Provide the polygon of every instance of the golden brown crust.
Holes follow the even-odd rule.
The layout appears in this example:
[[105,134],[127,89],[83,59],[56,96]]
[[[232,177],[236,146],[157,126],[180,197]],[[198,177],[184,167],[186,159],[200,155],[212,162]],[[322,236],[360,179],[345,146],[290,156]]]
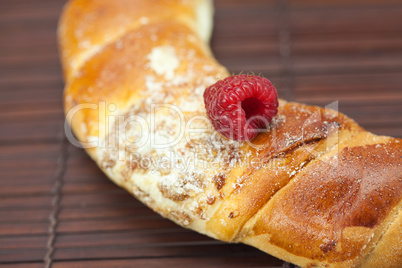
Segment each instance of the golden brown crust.
[[[208,60],[207,52],[197,35],[185,25],[169,20],[151,24],[145,25],[138,29],[132,30],[117,41],[106,46],[94,57],[85,62],[76,75],[70,78],[65,91],[65,106],[66,114],[78,104],[88,103],[98,105],[93,109],[83,109],[74,114],[75,118],[72,123],[75,132],[81,141],[86,142],[86,137],[99,135],[98,126],[107,122],[95,123],[101,120],[105,120],[108,116],[122,114],[137,100],[147,96],[146,77],[153,73],[148,64],[148,56],[154,47],[167,46],[174,46],[178,58],[183,59],[187,57],[188,51],[192,51],[192,64],[197,64],[196,69],[200,69],[202,64],[215,65],[214,61]],[[185,73],[190,62],[182,60],[176,71],[176,76]],[[163,89],[168,94],[184,94],[173,87]],[[108,108],[110,104],[116,106],[117,110],[113,112]],[[81,132],[83,122],[88,133]],[[156,81],[165,79],[161,76],[156,76]],[[100,111],[102,102],[104,102],[103,111]],[[103,136],[107,131],[103,130]]]
[[73,74],[85,60],[92,56],[94,52],[101,49],[105,44],[112,42],[132,29],[138,28],[142,25],[158,22],[164,24],[160,21],[178,21],[195,29],[195,12],[194,8],[196,1],[164,0],[150,0],[146,1],[140,0],[120,0],[116,1],[104,0],[74,0],[68,2],[64,10],[60,23],[59,31],[64,73],[67,81],[71,78]]
[[[355,263],[359,261],[361,252],[372,243],[376,243],[374,235],[376,231],[382,232],[382,224],[384,220],[401,200],[402,196],[402,177],[400,163],[402,152],[400,141],[396,139],[380,138],[375,138],[365,132],[355,138],[360,139],[363,144],[359,146],[354,146],[355,140],[350,141],[336,149],[333,155],[320,157],[311,162],[287,185],[278,192],[258,213],[242,233],[243,239],[249,241],[256,237],[265,237],[265,243],[274,245],[294,255],[316,261],[331,264],[351,261]],[[263,246],[264,242],[259,241]]]
[[[60,23],[59,33],[63,64],[66,78],[65,107],[67,118],[79,140],[84,143],[97,139],[98,147],[87,150],[101,168],[110,178],[157,212],[181,225],[222,240],[250,244],[277,257],[305,267],[362,267],[383,266],[396,267],[401,263],[402,247],[400,243],[402,184],[401,170],[402,140],[376,136],[365,131],[347,116],[329,109],[281,101],[278,116],[268,130],[249,143],[239,143],[226,140],[212,129],[209,122],[198,122],[201,132],[168,148],[156,149],[149,145],[141,147],[130,146],[130,139],[136,139],[139,131],[135,126],[125,125],[120,120],[141,115],[146,122],[151,115],[150,102],[161,102],[179,107],[185,120],[190,121],[199,116],[205,116],[201,90],[215,81],[229,74],[212,56],[205,42],[208,31],[201,33],[198,28],[200,12],[195,8],[208,4],[209,0],[149,0],[72,0],[67,4]],[[178,133],[177,116],[162,110],[155,114],[155,128],[146,134],[157,135],[162,141]],[[183,157],[172,164],[186,164],[195,154],[205,166],[189,167],[180,171],[167,167],[152,168],[141,164],[143,160],[164,157],[170,153]],[[127,129],[125,140],[118,134]]]
[[[352,128],[354,132],[363,131],[354,121],[339,113],[334,114],[321,108],[294,103],[281,103],[279,110],[279,117],[270,131],[263,133],[256,138],[248,149],[251,154],[246,168],[239,175],[242,179],[236,179],[237,183],[241,183],[241,188],[235,189],[229,186],[229,191],[225,189],[226,198],[219,210],[208,223],[207,227],[212,229],[221,230],[217,235],[221,240],[232,241],[238,233],[242,226],[279,190],[284,186],[309,162],[339,142],[339,132],[349,132]],[[231,213],[237,217],[227,217]],[[331,144],[332,138],[337,140]]]
[[402,204],[399,204],[399,212],[398,216],[394,219],[392,224],[381,238],[379,242],[375,246],[372,251],[362,264],[361,267],[366,267],[368,268],[373,267],[396,268],[400,267],[402,262],[402,253],[400,249],[402,246],[402,212],[400,209],[402,206]]

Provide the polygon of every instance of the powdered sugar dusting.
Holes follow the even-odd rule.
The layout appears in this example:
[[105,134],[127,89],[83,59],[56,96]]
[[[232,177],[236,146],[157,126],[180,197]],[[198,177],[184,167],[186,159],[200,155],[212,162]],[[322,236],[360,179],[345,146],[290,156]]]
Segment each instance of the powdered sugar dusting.
[[[147,192],[146,187],[157,187],[163,198],[176,202],[194,202],[194,197],[199,195],[203,196],[205,188],[209,185],[214,174],[233,167],[238,163],[241,157],[241,143],[228,140],[213,130],[208,120],[198,120],[197,117],[206,118],[203,100],[203,89],[218,78],[211,76],[197,78],[195,72],[189,71],[185,76],[177,76],[171,80],[159,80],[154,76],[150,75],[145,78],[146,91],[147,97],[127,112],[124,118],[132,118],[128,124],[119,123],[119,127],[109,135],[109,140],[117,142],[114,149],[104,148],[103,153],[99,153],[104,168],[111,169],[123,169],[126,176],[125,180],[132,180],[135,185],[144,185],[140,188]],[[202,205],[197,203],[192,206],[191,212],[201,218],[205,219],[205,214]],[[179,87],[188,88],[191,82],[193,93],[188,95],[182,94],[176,95],[168,88],[175,88],[180,93]],[[209,199],[200,197],[201,202],[205,203],[212,198],[209,195]],[[138,173],[147,174],[143,179]],[[150,128],[141,128],[145,125]],[[182,129],[187,124],[188,128]],[[189,208],[183,205],[183,209]],[[177,107],[174,103],[178,103]]]
[[147,17],[142,17],[139,19],[140,23],[140,24],[145,25],[149,23],[149,18]]
[[148,58],[151,69],[155,71],[159,75],[163,75],[167,79],[173,79],[174,75],[174,71],[179,67],[179,61],[176,54],[175,48],[171,46],[161,46],[159,47],[155,47],[148,56]]
[[[101,165],[119,185],[123,181],[138,193],[150,193],[146,197],[142,194],[138,197],[145,202],[156,202],[159,211],[170,211],[168,216],[184,224],[191,224],[193,217],[206,220],[205,206],[213,204],[216,197],[214,184],[210,182],[216,173],[225,173],[239,162],[241,158],[241,143],[227,140],[214,130],[206,116],[203,95],[205,89],[226,74],[225,70],[217,65],[207,63],[203,58],[198,56],[200,52],[189,50],[180,50],[176,47],[165,45],[153,48],[147,56],[148,61],[144,69],[149,71],[143,79],[144,87],[140,89],[142,97],[127,111],[117,121],[116,126],[112,128],[107,138],[107,145],[103,148],[98,148],[97,153]],[[181,61],[186,64],[185,70],[179,68]],[[203,74],[199,75],[199,70],[203,70]]]

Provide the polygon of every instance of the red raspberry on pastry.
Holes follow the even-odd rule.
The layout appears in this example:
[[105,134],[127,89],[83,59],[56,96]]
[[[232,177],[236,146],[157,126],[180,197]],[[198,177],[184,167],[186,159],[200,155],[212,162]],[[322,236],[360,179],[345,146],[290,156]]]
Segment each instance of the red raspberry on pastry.
[[230,139],[241,141],[247,141],[256,137],[259,129],[265,128],[277,113],[278,109],[278,104],[277,91],[268,79],[258,76],[242,74],[228,77],[208,87],[204,93],[204,99],[207,115],[215,129],[224,136]]

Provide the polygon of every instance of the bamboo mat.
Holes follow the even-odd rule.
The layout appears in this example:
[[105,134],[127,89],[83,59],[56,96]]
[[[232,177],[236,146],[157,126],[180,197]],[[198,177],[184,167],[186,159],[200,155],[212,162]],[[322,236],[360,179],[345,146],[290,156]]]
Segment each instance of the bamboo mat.
[[[83,151],[68,143],[64,137],[62,103],[63,84],[57,48],[56,31],[58,17],[65,2],[60,0],[0,0],[0,267],[170,267],[282,267],[283,262],[248,246],[222,243],[182,228],[156,214],[109,181]],[[212,48],[218,60],[234,73],[251,71],[268,77],[276,86],[281,98],[325,106],[339,100],[339,111],[346,113],[371,132],[402,138],[402,0],[326,0],[276,0],[216,0],[215,30],[212,41]]]

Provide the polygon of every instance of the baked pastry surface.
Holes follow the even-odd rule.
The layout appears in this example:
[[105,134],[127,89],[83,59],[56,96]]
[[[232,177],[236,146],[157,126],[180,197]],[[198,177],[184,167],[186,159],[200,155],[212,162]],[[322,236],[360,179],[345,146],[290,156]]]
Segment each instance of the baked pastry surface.
[[279,113],[270,127],[249,143],[226,140],[214,130],[207,119],[203,101],[203,93],[206,87],[229,75],[226,69],[215,60],[208,45],[212,23],[212,2],[205,0],[148,0],[72,0],[65,7],[59,26],[59,36],[66,87],[65,92],[65,109],[68,121],[78,139],[108,177],[160,214],[185,227],[224,241],[250,244],[277,257],[304,267],[399,267],[402,263],[402,170],[401,166],[402,140],[368,133],[351,119],[333,110],[280,100]]

